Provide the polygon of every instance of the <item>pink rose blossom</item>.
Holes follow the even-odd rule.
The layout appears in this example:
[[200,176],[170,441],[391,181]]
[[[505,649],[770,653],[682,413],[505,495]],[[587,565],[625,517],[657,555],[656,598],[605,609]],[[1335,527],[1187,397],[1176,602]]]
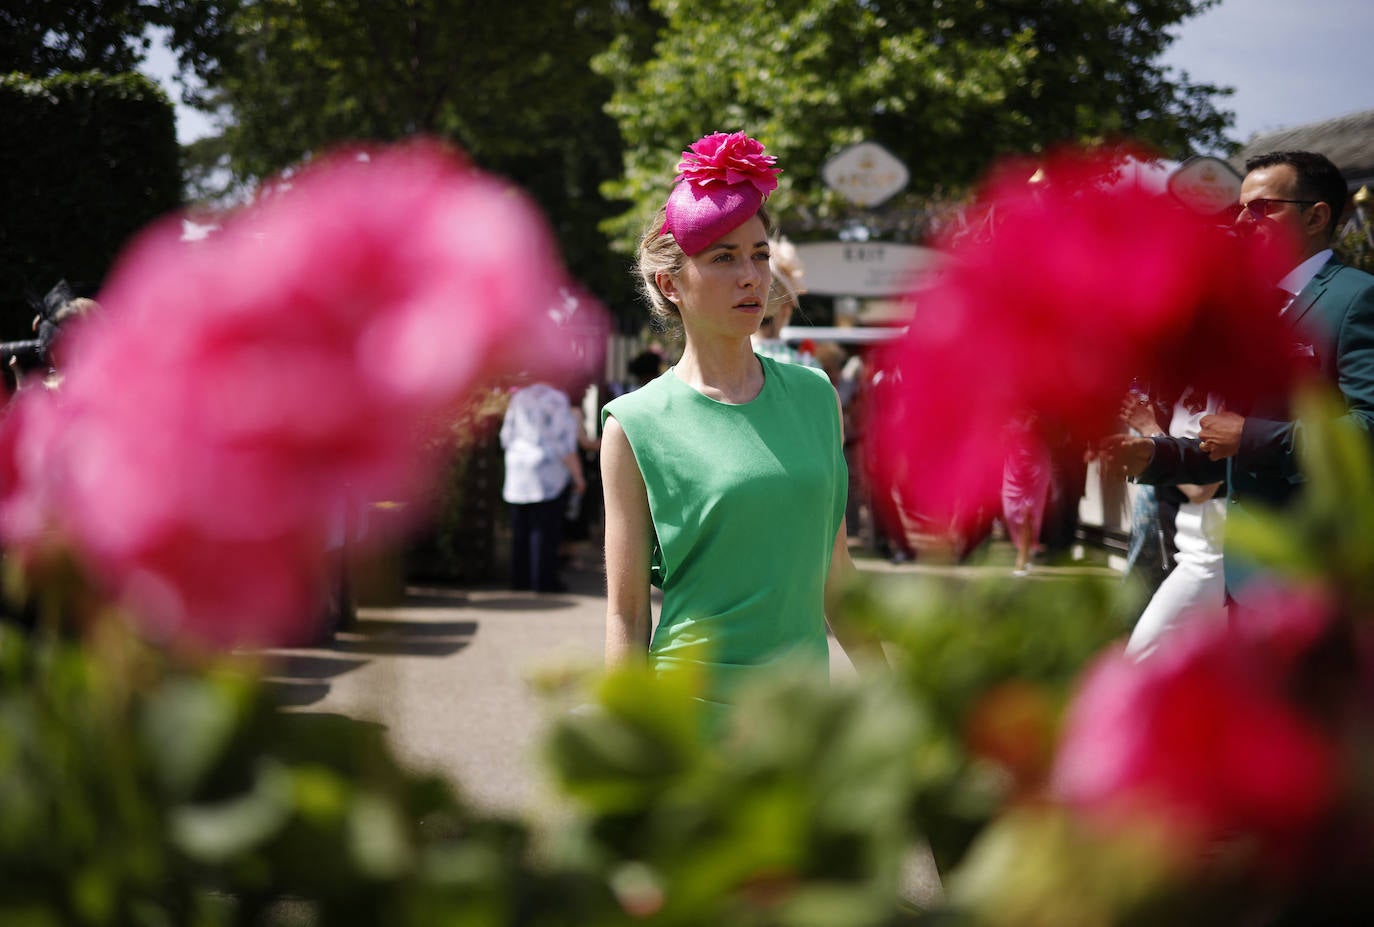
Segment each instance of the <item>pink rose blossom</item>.
[[732,134],[716,133],[706,136],[694,143],[685,151],[677,169],[681,172],[676,179],[679,183],[685,180],[696,186],[707,187],[716,184],[728,186],[748,181],[765,197],[778,187],[776,176],[782,171],[772,166],[777,162],[775,157],[764,153],[764,145],[740,131]]
[[1048,183],[1027,184],[1028,171],[1005,172],[990,183],[980,205],[987,221],[978,234],[946,242],[944,268],[934,287],[915,293],[915,323],[884,359],[890,382],[874,419],[885,457],[872,463],[885,483],[898,485],[906,506],[943,521],[962,511],[995,510],[1002,461],[999,437],[1005,424],[1027,410],[1036,413],[1045,439],[1076,448],[1116,429],[1119,405],[1133,377],[1166,393],[1187,386],[1223,393],[1234,406],[1259,390],[1281,390],[1290,378],[1290,345],[1275,315],[1265,313],[1271,291],[1246,244],[1159,194],[1113,178],[1113,159],[1062,155],[1047,164]]
[[52,460],[52,449],[62,426],[61,394],[41,387],[28,386],[12,399],[0,419],[0,523],[4,528],[6,542],[31,555],[39,553],[50,525],[51,502],[47,497],[46,471]]
[[1238,615],[1233,629],[1221,622],[1203,622],[1181,630],[1150,658],[1137,662],[1116,650],[1104,656],[1090,669],[1071,707],[1052,778],[1053,792],[1091,819],[1114,826],[1142,823],[1162,828],[1197,853],[1221,841],[1241,840],[1257,848],[1268,863],[1282,867],[1297,859],[1318,834],[1335,802],[1339,787],[1336,747],[1328,730],[1289,698],[1289,690],[1300,662],[1331,627],[1329,612],[1318,598],[1282,595],[1266,616]]
[[[570,289],[545,223],[526,199],[432,143],[332,156],[277,185],[203,242],[183,243],[175,219],[147,231],[124,255],[100,297],[107,314],[73,338],[57,423],[43,419],[44,472],[35,472],[26,409],[7,428],[3,466],[19,471],[16,490],[3,498],[4,538],[21,545],[39,521],[52,526],[111,597],[156,631],[228,644],[291,640],[308,631],[325,577],[325,553],[346,514],[356,522],[366,502],[420,500],[431,483],[437,461],[423,451],[430,434],[482,382],[526,368],[557,377],[571,369],[567,329],[554,324]],[[588,302],[580,315],[594,324],[600,311]]]

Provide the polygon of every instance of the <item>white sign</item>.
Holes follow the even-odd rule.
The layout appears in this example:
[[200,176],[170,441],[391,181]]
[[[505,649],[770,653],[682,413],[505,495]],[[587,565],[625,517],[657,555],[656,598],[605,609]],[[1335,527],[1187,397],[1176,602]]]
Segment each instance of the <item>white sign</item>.
[[1204,156],[1192,158],[1185,162],[1169,177],[1168,186],[1170,193],[1194,211],[1207,216],[1215,215],[1238,203],[1242,180],[1241,176],[1226,162],[1213,157]]
[[867,207],[881,203],[905,187],[910,175],[904,164],[885,148],[875,142],[862,142],[844,149],[822,166],[821,177],[827,185],[855,204]]
[[805,269],[805,282],[808,293],[837,296],[874,297],[899,295],[912,289],[920,274],[933,270],[939,253],[932,249],[911,245],[877,242],[826,242],[797,245],[798,255]]

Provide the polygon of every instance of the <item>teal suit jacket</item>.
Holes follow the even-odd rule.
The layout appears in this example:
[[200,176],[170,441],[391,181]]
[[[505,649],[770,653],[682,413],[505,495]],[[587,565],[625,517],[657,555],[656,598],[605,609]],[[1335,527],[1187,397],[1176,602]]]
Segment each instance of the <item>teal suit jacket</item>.
[[[1368,434],[1374,434],[1374,277],[1331,258],[1292,302],[1284,317],[1292,326],[1297,350],[1305,362],[1315,365],[1321,380],[1338,389],[1344,400],[1347,419]],[[1299,468],[1298,451],[1303,425],[1291,419],[1288,396],[1279,394],[1258,398],[1248,410],[1242,410],[1246,417],[1237,455],[1221,461],[1211,461],[1195,439],[1154,438],[1154,458],[1138,480],[1150,484],[1205,483],[1227,480],[1231,507],[1256,501],[1272,508],[1287,505],[1301,487],[1304,477]],[[1227,586],[1234,591],[1232,557],[1226,557]]]

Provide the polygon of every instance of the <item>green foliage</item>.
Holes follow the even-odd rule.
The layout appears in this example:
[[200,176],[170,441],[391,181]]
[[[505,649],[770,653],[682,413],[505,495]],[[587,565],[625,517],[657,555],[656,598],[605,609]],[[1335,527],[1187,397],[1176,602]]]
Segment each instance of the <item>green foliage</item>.
[[91,72],[37,80],[18,74],[0,76],[0,123],[7,127],[0,145],[0,200],[7,204],[0,222],[0,341],[32,337],[28,327],[33,314],[25,299],[45,294],[59,279],[98,286],[129,236],[156,217],[180,205],[179,157],[171,104],[151,81],[137,73],[111,76]]
[[610,107],[626,140],[625,176],[605,186],[609,195],[634,205],[607,225],[620,247],[633,248],[635,234],[665,197],[679,150],[706,132],[745,129],[765,143],[785,169],[775,201],[789,229],[838,224],[847,209],[819,180],[822,164],[844,146],[868,139],[888,147],[910,168],[910,194],[890,209],[911,211],[975,179],[1000,155],[1036,152],[1055,143],[1133,137],[1178,156],[1221,145],[1230,115],[1216,110],[1214,100],[1230,92],[1175,77],[1158,62],[1175,25],[1211,5],[1210,1],[1169,0],[1057,2],[1029,0],[991,4],[973,0],[927,3],[788,0],[742,7],[714,0],[657,0],[652,5],[666,21],[650,51],[634,36],[617,42],[594,64],[616,84]]
[[629,277],[621,261],[611,256],[595,228],[613,210],[596,192],[618,169],[621,143],[615,124],[601,111],[611,86],[587,68],[586,60],[604,49],[614,35],[637,30],[639,2],[548,0],[521,4],[518,13],[499,0],[428,0],[398,5],[352,0],[325,3],[288,0],[203,4],[173,4],[173,37],[185,64],[206,82],[205,103],[228,116],[223,140],[200,146],[197,156],[205,164],[226,164],[240,183],[267,177],[336,144],[358,140],[392,141],[423,133],[457,142],[480,167],[505,176],[528,191],[549,216],[572,272],[612,307],[629,299]]
[[1365,221],[1348,225],[1342,234],[1338,234],[1333,244],[1334,249],[1341,260],[1349,265],[1374,274],[1374,224]]
[[[1176,887],[1165,855],[1149,843],[1107,839],[1086,829],[1060,808],[1016,807],[988,829],[966,862],[949,881],[949,894],[956,908],[969,913],[969,920],[985,927],[1088,927],[1125,922],[1142,924],[1229,923],[1220,919],[1190,919],[1206,910],[1151,909],[1151,899]],[[1138,912],[1139,920],[1123,918],[1122,911]]]
[[1374,525],[1374,461],[1371,457],[1369,423],[1346,413],[1342,401],[1323,392],[1312,392],[1299,397],[1300,422],[1297,443],[1307,487],[1297,503],[1282,513],[1254,511],[1228,514],[1228,549],[1244,553],[1269,574],[1306,584],[1323,585],[1338,594],[1344,607],[1357,614],[1374,610],[1374,545],[1370,545],[1369,526]]
[[426,529],[413,536],[405,552],[406,573],[414,579],[469,585],[489,583],[501,578],[504,561],[496,540],[508,514],[501,493],[504,470],[504,457],[498,436],[510,393],[495,388],[480,395],[455,415],[432,451],[448,462],[434,498]]
[[694,686],[690,673],[658,677],[643,666],[616,672],[601,683],[597,703],[561,721],[550,740],[551,765],[566,789],[581,802],[584,816],[563,852],[581,861],[595,879],[610,884],[625,912],[658,924],[870,925],[888,923],[894,912],[899,862],[909,842],[907,805],[915,770],[910,760],[925,720],[892,682],[849,689],[817,687],[811,677],[783,674],[745,699],[738,710],[741,722],[717,750],[697,735],[710,719],[706,706],[689,698]]
[[[938,863],[947,870],[958,862],[970,843],[1018,786],[1037,786],[1051,755],[1058,713],[1076,676],[1097,651],[1129,630],[1132,604],[1117,581],[1103,579],[1040,583],[992,582],[974,585],[947,579],[927,578],[917,582],[876,581],[858,591],[850,607],[859,621],[867,622],[894,653],[910,697],[929,721],[915,755],[919,770],[913,808],[916,829],[929,840]],[[998,720],[1011,718],[1017,723],[997,730]]]
[[276,710],[256,674],[231,664],[179,668],[108,627],[85,647],[55,641],[29,641],[0,625],[0,923],[65,925],[257,925],[287,897],[309,912],[309,922],[333,924],[511,924],[520,905],[549,905],[560,879],[556,872],[535,873],[527,863],[527,832],[519,824],[472,815],[442,781],[401,768],[386,746],[380,728],[329,715],[284,714]]
[[[849,607],[854,620],[880,633],[900,667],[894,674],[828,690],[786,674],[759,688],[735,713],[735,724],[713,749],[696,735],[713,724],[707,707],[690,699],[695,683],[689,673],[656,676],[644,667],[624,669],[601,682],[595,703],[558,723],[549,743],[552,765],[563,786],[585,808],[575,854],[617,889],[623,906],[652,914],[655,923],[821,923],[834,925],[892,923],[904,916],[896,898],[897,863],[915,838],[929,840],[943,869],[954,868],[968,846],[1010,799],[1019,775],[1044,776],[1060,707],[1080,669],[1103,644],[1121,635],[1126,621],[1117,583],[1085,581],[974,585],[933,580],[913,585],[905,581],[873,582],[857,591]],[[1006,729],[1012,741],[1030,741],[1028,752],[1041,766],[1016,768],[1017,746],[992,736],[993,756],[977,752],[990,741],[977,730],[989,700],[1014,687],[1046,710],[1031,723]]]
[[8,0],[0,10],[0,73],[19,72],[39,76],[50,76],[58,73],[96,70],[111,73],[130,71],[142,60],[147,44],[146,27],[161,22],[160,4],[151,0],[68,0],[60,4],[46,0]]

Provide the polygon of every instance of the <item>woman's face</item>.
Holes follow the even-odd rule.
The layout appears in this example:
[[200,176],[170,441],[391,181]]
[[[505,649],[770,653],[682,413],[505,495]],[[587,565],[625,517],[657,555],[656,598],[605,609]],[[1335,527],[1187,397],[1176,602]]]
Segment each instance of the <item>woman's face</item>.
[[765,310],[771,277],[769,267],[769,243],[763,221],[756,216],[720,238],[698,254],[688,257],[682,270],[678,275],[659,274],[658,283],[665,296],[677,306],[682,316],[684,327],[689,335],[727,335],[747,337],[756,330]]

